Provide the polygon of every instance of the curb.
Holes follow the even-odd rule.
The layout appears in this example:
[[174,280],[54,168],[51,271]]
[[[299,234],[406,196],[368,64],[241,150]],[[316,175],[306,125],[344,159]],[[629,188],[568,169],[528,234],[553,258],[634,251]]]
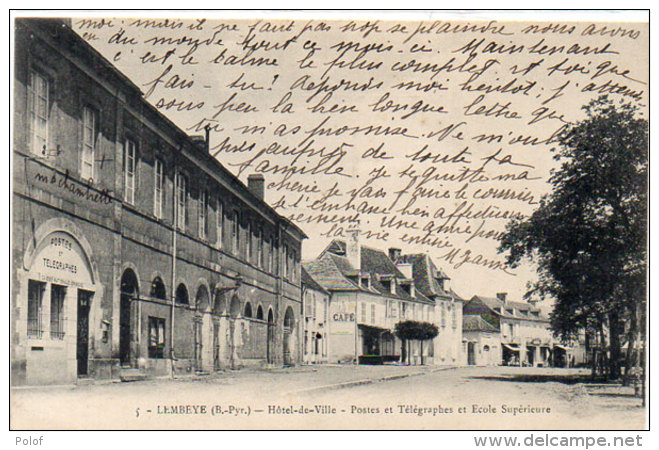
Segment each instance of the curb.
[[411,372],[411,373],[391,375],[378,378],[371,378],[356,380],[308,388],[289,392],[285,395],[296,395],[337,389],[341,389],[384,382],[391,381],[418,376],[456,369],[461,366],[447,366],[445,367],[440,367],[423,371]]

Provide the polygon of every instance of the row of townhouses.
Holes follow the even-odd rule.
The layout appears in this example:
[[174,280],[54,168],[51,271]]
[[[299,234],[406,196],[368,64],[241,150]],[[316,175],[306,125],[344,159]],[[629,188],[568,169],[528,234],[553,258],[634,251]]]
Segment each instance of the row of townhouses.
[[[435,265],[428,254],[403,254],[400,249],[391,248],[387,252],[359,245],[358,230],[352,230],[348,242],[334,240],[315,260],[304,263],[302,268],[304,315],[303,360],[309,363],[378,362],[404,362],[413,364],[462,365],[566,366],[575,364],[573,349],[556,341],[551,332],[549,319],[536,304],[510,301],[504,292],[493,298],[475,295],[469,300],[463,299],[449,287],[449,277]],[[438,331],[437,336],[425,343],[421,341],[403,342],[394,333],[396,323],[409,320],[434,324]]]
[[[200,374],[249,366],[272,367],[309,363],[353,363],[378,361],[444,365],[477,364],[567,364],[567,348],[553,342],[548,321],[535,306],[477,296],[467,302],[448,287],[448,279],[427,254],[406,254],[394,248],[387,252],[360,245],[356,229],[347,241],[332,241],[316,259],[301,265],[303,230],[274,211],[264,200],[264,177],[251,175],[246,186],[210,155],[207,136],[189,136],[145,100],[139,88],[73,31],[67,20],[19,19],[15,22],[14,84],[13,88],[12,261],[10,336],[11,384],[67,384],[82,379],[137,379],[148,376]],[[439,334],[431,341],[401,341],[394,331],[397,323],[407,320],[437,325]]]

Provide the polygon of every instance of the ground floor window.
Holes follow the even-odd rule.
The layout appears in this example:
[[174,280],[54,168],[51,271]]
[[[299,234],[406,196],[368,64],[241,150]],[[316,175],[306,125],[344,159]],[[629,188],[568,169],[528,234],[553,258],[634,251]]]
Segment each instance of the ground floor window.
[[42,316],[43,298],[46,284],[42,282],[38,282],[33,280],[29,280],[28,285],[28,296],[27,333],[28,337],[33,338],[41,339],[43,332]]
[[63,340],[65,334],[64,327],[64,302],[66,294],[66,286],[51,284],[51,291],[50,314],[50,333],[51,339]]
[[165,319],[153,317],[149,317],[149,343],[148,354],[149,358],[155,358],[160,359],[164,358],[165,336]]

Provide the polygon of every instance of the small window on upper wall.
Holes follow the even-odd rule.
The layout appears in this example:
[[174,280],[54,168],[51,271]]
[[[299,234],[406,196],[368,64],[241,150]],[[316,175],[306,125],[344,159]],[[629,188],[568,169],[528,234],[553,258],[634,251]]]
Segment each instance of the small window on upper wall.
[[177,207],[176,220],[176,224],[178,228],[184,230],[186,226],[187,218],[187,199],[188,193],[187,180],[186,176],[182,173],[178,171],[176,182],[176,192],[177,190],[176,199]]
[[223,205],[222,201],[218,199],[217,203],[216,214],[216,242],[218,250],[223,248],[224,219],[225,221],[224,216]]
[[97,116],[96,111],[89,107],[84,107],[82,117],[82,138],[81,161],[80,174],[82,179],[89,180],[94,180],[95,156],[96,139],[97,127]]
[[206,239],[208,234],[208,191],[202,190],[199,195],[198,212],[198,234],[201,239]]
[[47,78],[35,70],[30,70],[27,89],[28,97],[28,138],[31,151],[35,154],[41,156],[48,156],[48,137],[49,107],[49,100],[50,90]]
[[136,173],[137,159],[137,147],[134,141],[127,139],[124,145],[123,163],[124,181],[124,200],[131,204],[135,204]]
[[155,217],[161,219],[163,218],[163,208],[164,186],[164,166],[163,162],[159,159],[155,159],[154,166],[154,210],[153,212]]

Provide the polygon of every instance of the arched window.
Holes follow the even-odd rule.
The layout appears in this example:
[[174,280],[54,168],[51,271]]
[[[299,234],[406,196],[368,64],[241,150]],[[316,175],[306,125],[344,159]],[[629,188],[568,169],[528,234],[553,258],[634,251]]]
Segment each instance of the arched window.
[[209,307],[209,296],[208,291],[205,285],[201,285],[197,290],[195,307],[198,311],[203,312],[207,311]]
[[186,286],[182,283],[177,287],[175,297],[176,295],[176,303],[181,304],[189,304],[189,299],[188,292]]
[[284,328],[290,331],[292,331],[295,325],[295,319],[294,314],[292,308],[288,307],[285,314],[284,321]]
[[264,320],[264,316],[263,309],[261,305],[258,305],[257,309],[256,318],[256,319],[260,320]]
[[160,277],[156,276],[153,280],[151,284],[150,296],[157,299],[166,300],[167,295],[166,294],[166,289],[164,283]]
[[244,317],[249,318],[253,317],[252,316],[252,311],[251,304],[248,302],[246,302],[244,310]]

